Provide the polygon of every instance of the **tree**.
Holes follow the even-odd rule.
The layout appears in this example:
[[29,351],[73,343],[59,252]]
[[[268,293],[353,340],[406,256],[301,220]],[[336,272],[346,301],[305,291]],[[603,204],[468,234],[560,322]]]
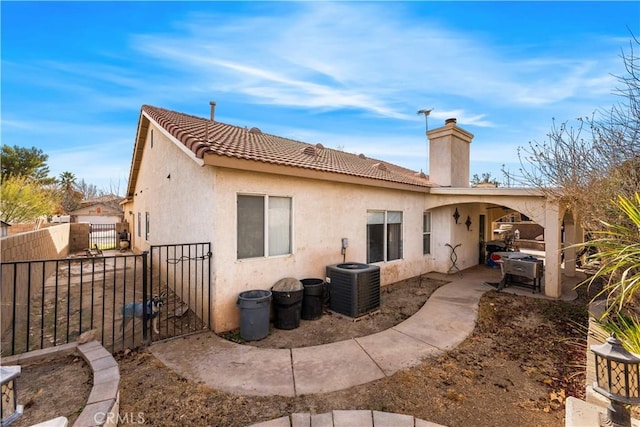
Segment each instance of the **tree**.
[[53,214],[56,206],[55,193],[46,189],[36,181],[24,176],[13,176],[11,175],[2,180],[0,187],[0,219],[8,223],[29,222],[33,221],[42,216],[48,216]]
[[11,147],[5,144],[2,148],[1,181],[11,176],[18,177],[26,177],[44,184],[51,184],[55,183],[55,178],[49,177],[49,169],[45,162],[48,160],[48,155],[44,154],[43,151],[35,147],[29,149],[17,146]]
[[58,182],[60,187],[61,199],[60,203],[61,213],[68,213],[76,209],[79,205],[84,195],[76,189],[76,178],[73,173],[66,171],[61,173]]
[[500,186],[497,180],[498,179],[492,179],[491,177],[491,173],[482,173],[482,178],[481,178],[476,174],[474,174],[471,182],[472,186],[472,187],[476,187],[480,185],[486,184],[490,184],[496,187]]
[[76,179],[75,175],[71,172],[67,171],[61,173],[58,180],[60,185],[62,186],[63,190],[68,191],[74,188]]
[[519,175],[510,175],[508,180],[526,186],[539,188],[549,198],[562,201],[576,216],[584,228],[592,230],[602,229],[604,223],[616,223],[621,218],[610,202],[617,194],[630,200],[640,189],[640,61],[634,51],[640,44],[637,38],[632,38],[629,53],[622,52],[621,56],[626,70],[626,75],[616,77],[619,85],[614,91],[621,99],[607,111],[598,110],[589,117],[580,118],[573,124],[566,122],[557,124],[554,118],[547,142],[530,142],[528,147],[520,147],[518,154],[520,159],[521,167]]
[[82,194],[82,200],[86,200],[98,197],[100,193],[96,185],[86,183],[82,178],[78,184],[77,182],[76,189]]

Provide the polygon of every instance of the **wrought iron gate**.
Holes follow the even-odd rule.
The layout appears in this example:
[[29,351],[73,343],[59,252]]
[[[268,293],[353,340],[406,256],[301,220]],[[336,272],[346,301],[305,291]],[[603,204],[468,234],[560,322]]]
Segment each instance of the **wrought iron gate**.
[[90,248],[97,248],[101,250],[117,249],[116,224],[90,224],[89,241]]
[[148,298],[154,296],[163,296],[165,303],[159,317],[159,335],[151,331],[150,337],[154,341],[191,334],[210,328],[211,324],[210,260],[212,255],[210,243],[197,243],[193,244],[176,244],[151,246],[149,264],[150,270],[149,291],[143,291],[143,298]]

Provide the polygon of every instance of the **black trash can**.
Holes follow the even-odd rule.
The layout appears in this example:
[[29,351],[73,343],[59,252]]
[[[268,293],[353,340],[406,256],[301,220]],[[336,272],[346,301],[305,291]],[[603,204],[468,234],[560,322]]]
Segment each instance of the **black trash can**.
[[238,297],[237,304],[240,308],[240,334],[241,338],[247,341],[255,341],[265,338],[269,332],[270,309],[272,297],[272,292],[268,290],[252,290],[241,292]]
[[274,311],[274,327],[280,329],[288,330],[298,328],[300,323],[303,294],[303,288],[302,283],[296,279],[290,278],[286,278],[277,282],[271,289],[273,297]]
[[304,290],[303,295],[301,315],[302,319],[307,320],[315,320],[321,317],[323,312],[323,306],[326,290],[326,284],[322,279],[312,278],[301,279],[301,282]]

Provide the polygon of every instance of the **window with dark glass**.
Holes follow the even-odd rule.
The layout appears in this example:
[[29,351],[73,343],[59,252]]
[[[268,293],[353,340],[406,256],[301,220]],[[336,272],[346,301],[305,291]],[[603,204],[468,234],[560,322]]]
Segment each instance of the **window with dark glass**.
[[259,195],[238,195],[237,202],[237,259],[241,259],[290,254],[292,245],[292,231],[291,198]]
[[145,239],[148,240],[149,240],[150,234],[150,214],[149,212],[145,212]]
[[398,211],[369,211],[367,214],[367,262],[372,263],[386,261],[390,261],[402,258],[402,212]]
[[423,215],[423,254],[431,254],[431,213],[426,211]]

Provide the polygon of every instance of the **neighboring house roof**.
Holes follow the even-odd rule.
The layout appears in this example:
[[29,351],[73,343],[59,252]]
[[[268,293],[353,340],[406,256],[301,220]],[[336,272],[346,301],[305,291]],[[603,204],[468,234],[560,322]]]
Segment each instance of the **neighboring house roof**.
[[94,211],[99,209],[102,215],[122,215],[123,211],[120,205],[107,204],[103,203],[98,203],[96,204],[80,206],[79,208],[69,212],[69,215],[94,215]]
[[11,224],[6,222],[2,220],[0,220],[0,225],[4,227],[10,227],[11,225]]
[[100,210],[100,215],[105,216],[120,216],[124,214],[120,203],[123,199],[122,197],[115,195],[106,195],[81,201],[77,209],[69,212],[69,215],[78,216],[92,216],[96,214],[96,210]]
[[[142,144],[148,124],[143,122],[149,118],[193,153],[195,157],[206,161],[206,157],[215,156],[245,160],[262,163],[352,176],[369,180],[384,181],[420,187],[432,187],[426,175],[384,161],[368,158],[363,154],[353,154],[338,150],[325,148],[322,144],[311,144],[264,133],[256,128],[249,129],[224,123],[156,107],[144,105],[141,110],[129,188],[129,193],[135,181],[140,159]],[[252,170],[248,163],[247,170]]]
[[98,197],[97,197],[80,201],[80,205],[87,206],[93,205],[96,204],[103,204],[107,203],[114,202],[117,204],[122,200],[122,197],[115,195],[106,195]]

